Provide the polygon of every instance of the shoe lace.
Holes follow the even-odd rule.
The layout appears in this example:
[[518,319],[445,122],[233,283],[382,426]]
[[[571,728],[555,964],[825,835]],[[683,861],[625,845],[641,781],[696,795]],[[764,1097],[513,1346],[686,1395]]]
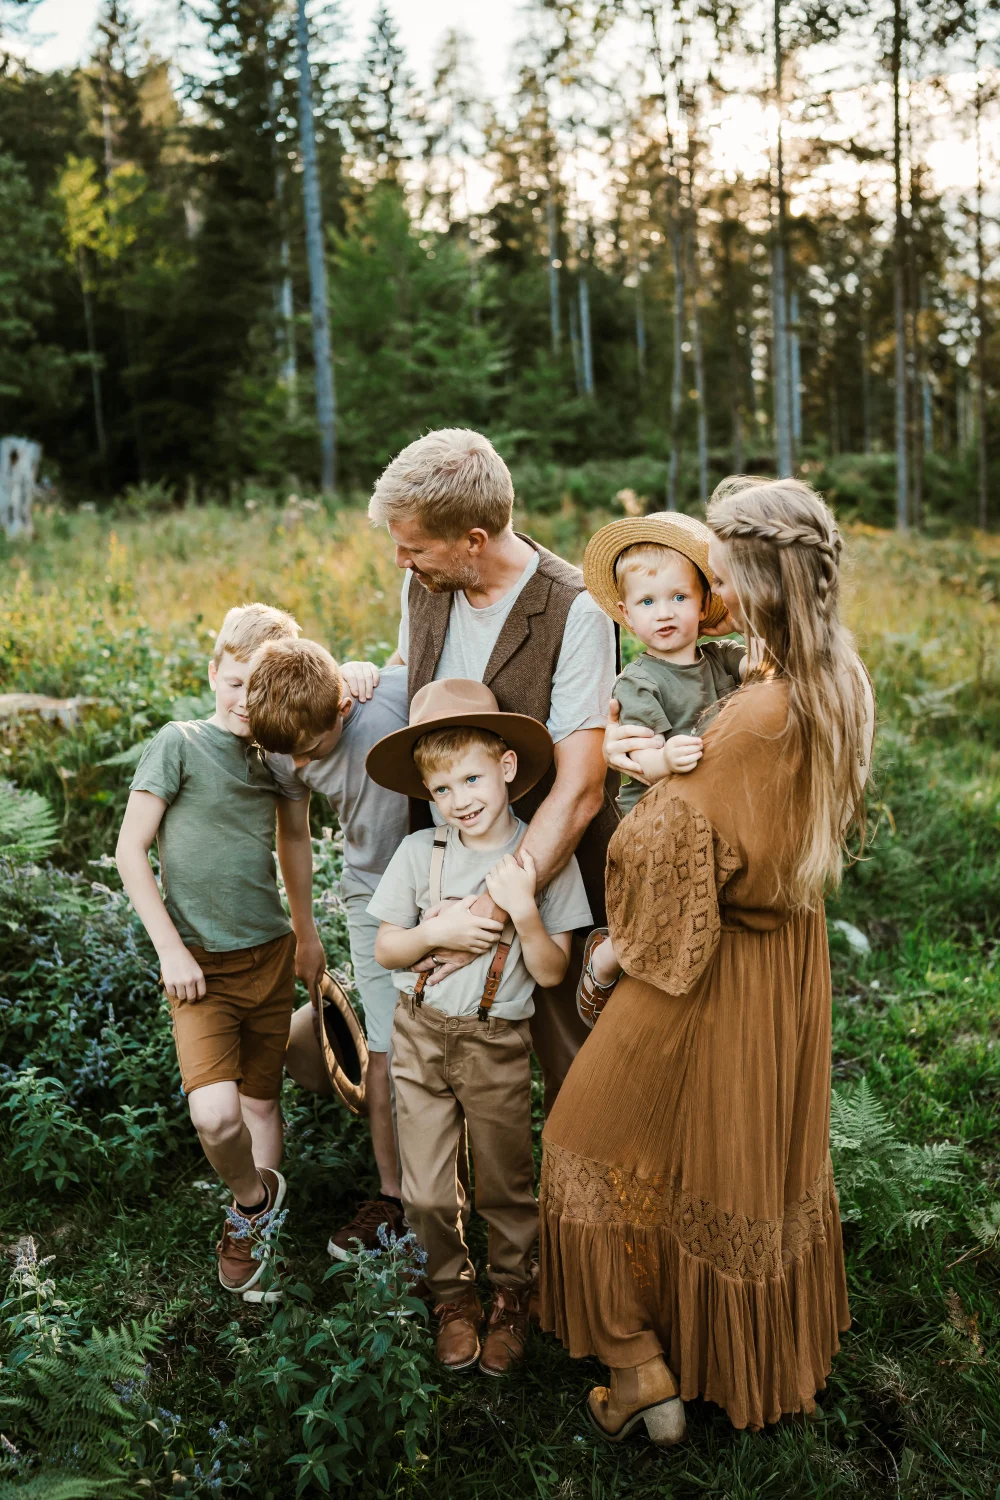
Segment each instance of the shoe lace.
[[527,1311],[527,1294],[523,1298],[513,1291],[499,1291],[496,1296],[490,1317],[490,1328],[504,1327],[512,1331],[517,1331]]
[[453,1321],[460,1319],[477,1320],[477,1310],[475,1306],[470,1300],[463,1299],[457,1301],[436,1304],[434,1310],[436,1316],[441,1327]]
[[392,1223],[392,1205],[382,1200],[367,1200],[359,1208],[354,1217],[346,1227],[347,1230],[375,1230],[383,1223]]

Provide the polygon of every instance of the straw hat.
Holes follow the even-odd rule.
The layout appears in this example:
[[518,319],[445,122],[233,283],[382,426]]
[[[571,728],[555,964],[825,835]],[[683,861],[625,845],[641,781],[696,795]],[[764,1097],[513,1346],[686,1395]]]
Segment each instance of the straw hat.
[[[689,559],[701,573],[707,584],[709,580],[708,548],[712,533],[703,522],[682,512],[660,512],[642,516],[628,516],[604,526],[591,539],[586,549],[583,562],[584,580],[589,593],[606,613],[617,623],[622,623],[618,609],[619,595],[615,577],[615,561],[625,549],[641,543],[654,544],[673,549]],[[726,608],[721,599],[712,593],[703,625],[712,629],[725,618]]]
[[329,972],[325,972],[319,988],[320,1045],[324,1064],[333,1089],[353,1115],[367,1115],[366,1083],[369,1057],[365,1036],[352,1006],[344,990]]
[[481,728],[499,736],[518,757],[517,773],[510,787],[510,801],[515,801],[529,791],[547,771],[553,759],[553,742],[544,724],[526,715],[500,712],[493,692],[482,682],[452,678],[428,683],[414,695],[410,707],[409,726],[385,737],[372,747],[365,762],[368,775],[380,785],[413,798],[432,800],[413,759],[413,749],[417,741],[431,730],[463,726]]

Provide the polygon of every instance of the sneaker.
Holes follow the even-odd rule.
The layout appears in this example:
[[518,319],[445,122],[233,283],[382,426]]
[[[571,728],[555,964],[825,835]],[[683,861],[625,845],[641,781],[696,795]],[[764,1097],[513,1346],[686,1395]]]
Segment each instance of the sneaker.
[[235,1207],[227,1210],[221,1238],[216,1247],[219,1283],[229,1292],[243,1295],[256,1285],[262,1276],[267,1259],[269,1237],[277,1226],[276,1216],[280,1214],[286,1195],[286,1183],[281,1173],[273,1169],[261,1168],[260,1175],[268,1194],[266,1208],[249,1218],[244,1218]]
[[389,1200],[381,1198],[363,1201],[352,1220],[332,1234],[327,1245],[328,1254],[333,1258],[346,1261],[356,1252],[357,1246],[352,1242],[360,1241],[362,1248],[371,1251],[380,1250],[379,1229],[384,1225],[390,1235],[401,1238],[407,1233],[409,1228],[402,1208]]

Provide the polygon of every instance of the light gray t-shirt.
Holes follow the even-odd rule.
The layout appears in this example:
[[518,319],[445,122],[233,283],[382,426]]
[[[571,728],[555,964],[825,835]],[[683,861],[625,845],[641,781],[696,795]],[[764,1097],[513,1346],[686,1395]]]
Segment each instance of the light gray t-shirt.
[[[570,606],[553,682],[547,727],[556,744],[578,730],[605,727],[616,671],[614,626],[588,593],[582,592]],[[499,634],[518,596],[538,567],[539,555],[534,551],[520,578],[499,601],[482,609],[472,607],[461,589],[453,594],[445,643],[434,676],[436,680],[455,678],[482,681]],[[404,663],[408,658],[408,595],[412,576],[408,569],[403,580],[398,650]]]
[[408,724],[407,670],[404,665],[384,668],[372,698],[367,703],[355,700],[336,747],[326,756],[296,771],[290,755],[266,753],[266,763],[282,792],[291,797],[301,797],[304,786],[327,797],[334,808],[344,836],[344,866],[341,889],[345,898],[356,895],[370,896],[408,830],[408,805],[406,797],[383,788],[366,776],[366,754],[378,740]]
[[[405,838],[391,861],[368,908],[369,914],[398,927],[413,928],[431,904],[429,881],[434,829],[421,829]],[[503,856],[515,851],[528,826],[517,818],[515,831],[502,847],[480,852],[463,844],[458,829],[449,828],[442,873],[442,897],[460,899],[486,891],[485,875]],[[592,916],[575,856],[536,897],[543,925],[551,935],[591,926]],[[451,1016],[464,1016],[477,1012],[492,958],[492,949],[436,985],[424,988],[422,1001]],[[522,959],[520,940],[515,934],[491,1014],[504,1020],[520,1020],[532,1015],[534,982]],[[412,990],[416,978],[411,970],[394,970],[394,986],[401,992]]]

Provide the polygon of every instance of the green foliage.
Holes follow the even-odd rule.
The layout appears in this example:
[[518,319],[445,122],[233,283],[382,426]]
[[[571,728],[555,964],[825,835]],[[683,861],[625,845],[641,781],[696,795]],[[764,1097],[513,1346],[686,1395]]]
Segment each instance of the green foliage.
[[914,1145],[901,1141],[883,1103],[874,1096],[865,1077],[851,1094],[834,1090],[831,1102],[831,1138],[842,1219],[861,1224],[864,1251],[890,1240],[902,1230],[908,1233],[927,1228],[942,1219],[943,1207],[932,1199],[937,1189],[959,1183],[962,1148],[946,1143]]
[[49,853],[59,838],[59,830],[49,802],[38,793],[18,790],[11,782],[0,782],[0,858],[15,864],[39,860]]

